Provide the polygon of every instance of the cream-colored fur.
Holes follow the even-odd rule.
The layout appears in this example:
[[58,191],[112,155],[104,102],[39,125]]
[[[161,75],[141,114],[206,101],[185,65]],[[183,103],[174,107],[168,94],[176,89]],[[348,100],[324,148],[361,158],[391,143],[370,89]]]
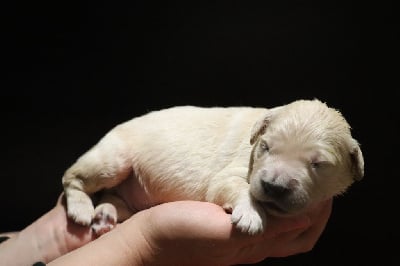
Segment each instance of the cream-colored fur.
[[[316,203],[345,191],[354,181],[362,178],[364,166],[362,154],[357,141],[352,138],[349,125],[338,111],[317,100],[300,100],[270,109],[246,107],[225,107],[205,108],[190,106],[175,107],[146,114],[116,126],[93,147],[79,158],[65,173],[63,180],[69,216],[78,223],[88,225],[96,220],[94,228],[99,234],[109,230],[115,222],[116,214],[114,206],[118,209],[119,220],[123,220],[136,211],[165,202],[181,200],[196,200],[213,202],[232,212],[232,221],[241,231],[253,234],[262,232],[266,224],[265,210],[275,215],[291,215],[302,211]],[[112,189],[95,210],[90,196],[98,190]]]

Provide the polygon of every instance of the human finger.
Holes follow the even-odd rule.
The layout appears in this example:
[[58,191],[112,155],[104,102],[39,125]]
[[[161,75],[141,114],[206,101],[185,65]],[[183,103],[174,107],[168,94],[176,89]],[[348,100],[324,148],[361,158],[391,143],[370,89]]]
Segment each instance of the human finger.
[[[293,233],[286,236],[281,236],[282,238],[287,236],[287,239],[282,239],[281,243],[287,242],[282,248],[276,247],[273,255],[271,256],[278,257],[285,257],[291,255],[308,252],[313,249],[325,228],[331,213],[332,207],[332,200],[330,199],[323,203],[313,210],[308,214],[310,218],[311,222],[311,226],[305,230],[301,230]],[[292,238],[292,241],[289,239]]]

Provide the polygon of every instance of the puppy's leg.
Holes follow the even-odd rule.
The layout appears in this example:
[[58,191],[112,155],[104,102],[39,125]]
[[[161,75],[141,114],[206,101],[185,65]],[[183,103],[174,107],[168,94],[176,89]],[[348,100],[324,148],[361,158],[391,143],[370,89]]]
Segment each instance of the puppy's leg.
[[94,211],[94,218],[91,227],[98,237],[114,228],[117,222],[121,222],[127,219],[135,213],[126,205],[124,200],[117,195],[110,191],[106,191],[108,192],[104,192]]
[[248,233],[252,235],[262,233],[266,224],[266,215],[264,210],[260,204],[254,200],[250,193],[249,185],[244,176],[247,174],[247,169],[237,168],[239,169],[231,169],[213,178],[207,196],[207,201],[210,201],[220,205],[227,211],[232,213],[232,222],[240,231]]
[[78,223],[84,225],[90,225],[94,216],[94,209],[92,201],[90,197],[91,194],[105,188],[110,188],[118,184],[128,176],[131,171],[131,160],[128,152],[129,148],[115,130],[109,133],[97,144],[91,149],[80,157],[65,173],[62,179],[65,194],[67,202],[67,212],[68,216]]
[[243,194],[239,196],[237,201],[234,204],[232,212],[232,223],[236,225],[237,228],[243,232],[247,232],[251,235],[259,234],[263,232],[266,225],[266,215],[264,210],[260,204],[253,199],[248,191],[243,191]]

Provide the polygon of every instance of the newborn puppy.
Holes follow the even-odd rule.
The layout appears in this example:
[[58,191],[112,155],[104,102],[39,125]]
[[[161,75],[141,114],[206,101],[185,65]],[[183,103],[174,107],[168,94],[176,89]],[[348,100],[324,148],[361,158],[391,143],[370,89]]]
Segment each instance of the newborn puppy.
[[[295,215],[317,203],[344,192],[353,182],[363,177],[364,165],[362,153],[356,140],[352,138],[349,125],[340,112],[317,100],[298,100],[286,105],[270,109],[247,107],[223,107],[206,108],[187,106],[175,107],[149,113],[116,126],[95,145],[78,159],[65,173],[62,180],[67,203],[68,216],[78,223],[84,225],[91,225],[97,234],[103,234],[112,228],[117,221],[123,221],[137,211],[165,202],[183,200],[209,201],[218,204],[232,214],[232,222],[240,231],[252,234],[262,233],[267,223],[265,214],[284,216]],[[95,209],[92,200],[94,193],[100,191],[106,192]]]

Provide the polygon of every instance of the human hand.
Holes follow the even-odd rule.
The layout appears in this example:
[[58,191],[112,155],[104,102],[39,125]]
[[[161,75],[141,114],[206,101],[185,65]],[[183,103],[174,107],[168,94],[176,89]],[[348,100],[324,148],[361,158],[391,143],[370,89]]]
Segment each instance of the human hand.
[[249,263],[254,263],[269,257],[283,257],[309,251],[315,244],[323,231],[331,213],[332,200],[328,200],[309,210],[306,214],[291,218],[283,218],[269,217],[267,229],[264,234],[255,236],[244,234],[234,229],[230,217],[221,207],[211,203],[192,201],[186,201],[165,203],[137,213],[129,219],[98,239],[56,260],[48,265],[69,265],[79,263],[102,265],[203,265],[227,265]]
[[191,202],[179,202],[165,205],[158,209],[154,209],[150,214],[147,226],[141,230],[146,234],[151,247],[155,247],[157,251],[151,262],[162,261],[166,264],[193,265],[227,265],[259,262],[268,257],[283,257],[305,252],[312,249],[324,229],[330,215],[332,200],[320,204],[301,216],[290,218],[269,217],[267,228],[264,234],[257,236],[251,236],[235,230],[231,223],[230,215],[226,214],[220,207],[209,203]]

